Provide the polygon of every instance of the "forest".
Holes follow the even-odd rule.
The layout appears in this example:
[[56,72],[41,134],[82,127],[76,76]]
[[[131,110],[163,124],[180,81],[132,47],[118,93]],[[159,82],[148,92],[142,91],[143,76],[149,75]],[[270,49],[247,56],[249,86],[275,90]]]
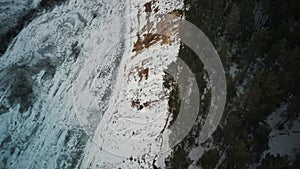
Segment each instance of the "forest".
[[[194,162],[189,157],[189,152],[194,148],[199,146],[197,138],[201,129],[201,122],[208,111],[210,100],[210,93],[205,94],[205,99],[200,105],[198,122],[190,133],[180,144],[175,147],[173,152],[166,162],[167,168],[178,169],[188,168],[192,163],[205,169],[217,168],[222,169],[244,169],[248,168],[269,169],[300,169],[300,140],[292,155],[269,154],[271,135],[272,127],[268,122],[268,117],[282,105],[286,105],[286,109],[280,113],[275,129],[281,131],[281,134],[286,135],[295,122],[299,122],[300,98],[300,23],[300,0],[209,0],[185,0],[185,9],[184,13],[185,19],[194,24],[204,32],[217,49],[226,73],[227,83],[227,102],[221,123],[217,130],[209,140],[200,146],[207,147],[201,158]],[[189,66],[196,77],[200,93],[207,87],[207,74],[201,62],[193,51],[182,43],[179,55]],[[299,135],[299,129],[291,131]]]

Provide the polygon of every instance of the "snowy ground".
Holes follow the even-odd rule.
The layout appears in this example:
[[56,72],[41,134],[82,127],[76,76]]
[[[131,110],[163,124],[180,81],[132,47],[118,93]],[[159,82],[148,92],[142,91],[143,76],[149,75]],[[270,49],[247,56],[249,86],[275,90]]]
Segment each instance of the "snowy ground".
[[289,127],[287,122],[284,128],[286,129],[282,130],[279,130],[277,126],[279,124],[286,118],[284,118],[280,117],[287,111],[288,105],[287,103],[283,104],[267,118],[269,123],[272,128],[270,135],[269,143],[270,149],[266,152],[272,154],[275,156],[278,154],[282,156],[288,155],[289,157],[294,158],[295,158],[296,152],[299,151],[300,144],[299,142],[300,138],[300,134],[298,129],[300,128],[300,119],[298,118],[297,120],[293,121],[292,127]]
[[27,14],[30,10],[36,8],[39,3],[42,0],[24,0],[20,1],[6,0],[0,0],[0,38],[10,29],[17,25],[18,22],[20,18]]
[[[153,18],[145,13],[147,0],[135,1],[106,0],[101,2],[90,0],[70,0],[68,3],[58,6],[36,18],[20,32],[0,59],[0,165],[4,168],[100,168],[151,168],[160,152],[167,147],[167,139],[160,133],[168,122],[168,108],[166,96],[163,89],[163,69],[176,57],[179,46],[177,40],[170,43],[162,43],[163,39],[141,50],[132,51],[138,39],[137,33],[148,34],[150,30],[146,26]],[[166,13],[182,7],[182,2],[169,0],[162,3],[151,1],[153,7],[151,12]],[[33,5],[39,1],[32,1]],[[151,31],[156,31],[154,26]]]
[[[154,26],[145,31],[145,27],[149,26],[149,21],[156,19],[145,12],[144,4],[148,1],[139,1],[131,4],[130,12],[135,14],[128,17],[130,24],[130,37],[128,38],[129,48],[125,50],[118,73],[113,95],[108,108],[101,119],[91,143],[87,147],[85,156],[83,166],[92,166],[92,168],[151,168],[155,165],[164,165],[157,163],[160,153],[164,152],[168,147],[168,134],[161,133],[169,122],[168,99],[163,87],[163,70],[167,68],[167,65],[176,59],[179,47],[179,43],[174,41],[173,45],[162,45],[160,42],[142,50],[133,52],[133,47],[138,39],[137,34],[146,34],[157,31]],[[167,4],[155,4],[163,9],[165,8],[171,11],[179,5]],[[101,148],[95,150],[95,144]]]

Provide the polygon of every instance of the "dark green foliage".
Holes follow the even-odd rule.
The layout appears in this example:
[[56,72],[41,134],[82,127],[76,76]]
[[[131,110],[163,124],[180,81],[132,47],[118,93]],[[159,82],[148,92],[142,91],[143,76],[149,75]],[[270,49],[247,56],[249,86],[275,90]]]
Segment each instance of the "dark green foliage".
[[197,163],[197,165],[203,166],[201,167],[204,169],[210,169],[215,168],[216,165],[219,159],[219,150],[217,149],[212,149],[204,153]]
[[220,24],[222,24],[221,20],[224,13],[222,9],[223,3],[223,1],[219,0],[213,0],[209,1],[205,0],[185,0],[185,4],[189,4],[189,9],[186,13],[186,19],[197,26],[199,28],[205,33],[210,40],[214,43],[217,34],[219,30]]
[[[253,33],[251,39],[250,44],[250,48],[254,54],[259,55],[268,51],[269,49],[270,38],[269,32],[262,30],[258,30],[258,31]],[[257,58],[255,57],[258,57],[254,55],[253,57]]]
[[172,153],[172,158],[167,159],[166,162],[166,168],[169,169],[187,169],[190,163],[190,159],[188,157],[188,152],[186,152],[183,148],[179,147]]
[[279,81],[278,77],[271,73],[266,72],[264,69],[259,69],[261,70],[258,70],[249,84],[248,88],[248,92],[246,94],[247,96],[245,105],[247,110],[245,113],[245,120],[247,120],[249,124],[255,127],[259,124],[257,123],[264,121],[266,117],[267,116],[279,105],[280,101],[279,97],[280,93],[279,88]]
[[269,137],[271,130],[270,125],[265,122],[261,122],[259,126],[258,126],[256,130],[251,133],[252,137],[252,139],[249,139],[249,141],[250,149],[257,154],[256,159],[257,160],[259,160],[260,157],[258,155],[262,153],[269,148]]
[[[222,162],[218,168],[227,169],[237,168],[239,169],[248,168],[261,162],[260,169],[295,168],[299,167],[299,163],[290,161],[287,157],[273,156],[267,155],[264,159],[263,154],[269,147],[269,137],[271,130],[270,126],[267,122],[267,117],[283,103],[290,103],[288,109],[279,125],[282,130],[286,125],[299,117],[300,103],[300,45],[300,1],[296,0],[288,0],[290,1],[278,0],[274,1],[266,0],[257,1],[253,0],[245,1],[239,0],[227,1],[215,0],[211,1],[197,0],[186,0],[185,3],[190,9],[186,12],[186,19],[200,28],[209,38],[215,46],[219,50],[219,54],[225,69],[227,78],[228,95],[226,108],[223,114],[222,124],[218,129],[213,136],[216,148],[210,150],[203,155],[197,163],[204,168],[213,168],[218,163]],[[184,60],[194,73],[201,93],[206,85],[203,79],[205,72],[202,64],[191,50],[182,44],[179,54],[179,57]],[[230,67],[233,62],[237,64],[239,71],[235,77],[230,77],[229,74]],[[183,141],[182,145],[193,143],[193,137],[197,137],[197,135],[189,136]],[[262,13],[257,16],[259,10],[254,7],[258,5],[263,8]],[[200,113],[205,113],[206,107],[202,104],[200,108]],[[219,161],[219,154],[225,154],[223,161]],[[239,92],[238,88],[244,88],[243,92]],[[201,127],[195,128],[195,130],[201,130]],[[224,42],[219,40],[225,38]],[[235,51],[232,51],[234,45]]]
[[169,126],[170,126],[174,123],[177,118],[178,114],[179,114],[181,101],[179,95],[180,93],[178,85],[175,81],[173,77],[167,73],[165,71],[164,80],[163,84],[166,89],[171,90],[168,102],[169,110],[169,111],[172,115],[172,120],[170,122]]
[[249,153],[245,143],[243,142],[236,142],[236,144],[232,147],[229,148],[227,153],[227,157],[226,158],[228,159],[227,167],[231,168],[246,169],[252,157],[251,153]]
[[296,158],[290,167],[290,169],[299,169],[300,167],[300,153],[298,153],[297,155],[296,153]]
[[206,83],[204,79],[204,75],[206,74],[203,64],[199,58],[190,48],[183,44],[181,44],[179,54],[179,58],[183,60],[189,67],[194,75],[195,76],[200,93],[203,93],[204,88],[206,87]]
[[262,164],[257,168],[260,169],[288,169],[289,167],[289,162],[288,157],[275,156],[269,154],[268,153],[264,159],[263,158]]

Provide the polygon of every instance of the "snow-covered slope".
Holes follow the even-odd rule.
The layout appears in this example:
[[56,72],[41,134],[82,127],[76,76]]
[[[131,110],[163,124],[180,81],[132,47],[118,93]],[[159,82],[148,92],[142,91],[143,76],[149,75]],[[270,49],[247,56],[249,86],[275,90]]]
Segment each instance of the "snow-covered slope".
[[170,119],[168,110],[167,93],[163,87],[163,70],[177,55],[179,44],[177,40],[169,40],[165,37],[158,38],[151,45],[144,43],[140,44],[140,39],[155,32],[156,27],[149,28],[149,22],[154,19],[145,12],[158,13],[166,13],[182,7],[182,2],[169,0],[162,2],[151,1],[149,6],[145,0],[136,1],[114,0],[97,1],[89,0],[71,0],[63,5],[58,6],[35,19],[18,34],[0,59],[0,168],[115,168],[152,168],[159,155],[167,146],[167,134],[161,135]]
[[[139,2],[131,2],[130,7],[130,16],[123,19],[131,19],[126,23],[130,23],[130,36],[126,38],[126,44],[129,43],[129,49],[126,48],[120,65],[114,90],[107,110],[100,119],[100,123],[97,127],[96,132],[93,133],[93,141],[87,145],[85,157],[83,160],[83,167],[102,168],[153,168],[154,166],[163,165],[156,162],[162,153],[168,149],[168,132],[166,128],[171,119],[168,109],[168,99],[167,95],[168,91],[163,87],[163,79],[164,71],[171,62],[175,60],[178,53],[179,45],[177,40],[164,44],[162,39],[155,42],[150,40],[149,44],[138,44],[139,42],[143,43],[147,36],[157,33],[157,26],[150,24],[160,19],[154,17],[154,12],[147,13],[145,5],[147,1],[141,1]],[[168,2],[164,5],[151,1],[151,8],[155,8],[156,5],[168,10],[162,12],[170,12],[180,5]],[[88,120],[87,115],[82,114],[82,123],[91,124],[91,120]],[[93,104],[91,110],[97,110]],[[95,144],[101,148],[95,150]],[[86,130],[93,129],[87,125]],[[91,111],[89,115],[95,113]],[[80,103],[84,102],[79,99]],[[93,100],[98,100],[94,97]]]
[[36,8],[39,3],[42,0],[24,0],[20,1],[6,0],[0,0],[0,39],[1,39],[3,35],[18,24],[19,19],[25,15],[32,9]]

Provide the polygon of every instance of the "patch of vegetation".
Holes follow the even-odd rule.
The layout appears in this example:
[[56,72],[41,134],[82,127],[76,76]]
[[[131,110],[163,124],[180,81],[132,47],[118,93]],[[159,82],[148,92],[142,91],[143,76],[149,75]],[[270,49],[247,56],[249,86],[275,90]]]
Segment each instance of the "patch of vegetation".
[[166,89],[170,90],[168,103],[169,109],[168,107],[169,113],[173,114],[172,115],[172,119],[170,122],[169,126],[172,126],[177,118],[178,115],[180,111],[180,107],[181,101],[179,96],[180,93],[178,85],[174,79],[171,75],[165,72],[164,79],[164,80],[163,84]]
[[197,165],[203,166],[201,167],[204,169],[210,169],[215,168],[216,165],[219,159],[219,153],[218,149],[213,149],[209,150],[201,157],[197,163]]
[[[288,1],[278,0],[274,1],[266,0],[256,1],[252,0],[248,1],[235,0],[231,1],[227,0],[223,1],[219,0],[206,1],[202,0],[186,0],[185,3],[189,10],[185,12],[186,19],[202,30],[208,37],[218,50],[221,59],[226,72],[228,92],[227,99],[227,103],[220,126],[214,134],[212,139],[215,148],[204,153],[202,157],[198,160],[198,164],[205,168],[210,168],[229,169],[233,168],[246,169],[261,162],[260,168],[286,168],[299,167],[297,160],[292,160],[279,156],[263,156],[264,152],[269,149],[269,135],[271,131],[270,125],[266,122],[269,115],[278,108],[281,103],[289,103],[288,111],[279,126],[282,131],[286,125],[299,117],[300,109],[300,91],[299,87],[300,83],[300,56],[300,40],[300,12],[300,1],[294,0]],[[196,77],[200,92],[205,88],[206,84],[203,78],[205,74],[202,63],[194,53],[182,43],[179,54],[179,57],[183,59],[192,70]],[[178,146],[186,145],[186,151],[198,145],[197,140],[197,133],[201,130],[201,126],[195,126],[189,134]],[[230,69],[234,62],[237,66],[238,71],[235,76],[231,76]],[[201,113],[207,112],[207,104],[202,104],[200,108]],[[177,152],[175,150],[169,161],[176,163],[175,157]],[[255,6],[259,6],[264,9],[261,14]],[[224,159],[220,158],[219,154],[224,154]],[[283,163],[287,161],[289,161],[287,166]],[[205,100],[209,100],[209,95]]]
[[191,161],[188,157],[188,153],[182,148],[184,147],[177,147],[174,151],[171,156],[174,158],[170,159],[170,158],[166,160],[166,169],[187,169],[189,165],[189,164]]

